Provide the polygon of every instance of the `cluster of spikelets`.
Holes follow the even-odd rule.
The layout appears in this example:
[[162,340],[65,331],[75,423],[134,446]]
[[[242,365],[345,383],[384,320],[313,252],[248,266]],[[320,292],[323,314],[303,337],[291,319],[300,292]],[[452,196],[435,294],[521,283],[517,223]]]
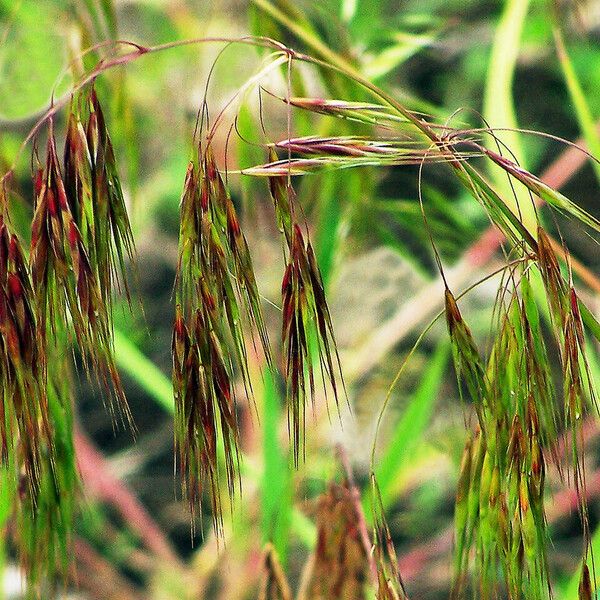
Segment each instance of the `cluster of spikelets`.
[[[282,285],[282,367],[289,405],[288,422],[295,463],[301,455],[306,403],[317,395],[316,368],[320,371],[324,389],[331,388],[337,405],[342,378],[329,310],[315,254],[295,200],[290,177],[324,169],[447,162],[461,182],[486,209],[494,223],[521,249],[522,257],[498,303],[498,327],[490,357],[484,361],[450,291],[446,290],[446,313],[458,373],[469,391],[478,419],[478,430],[465,448],[457,492],[455,597],[463,593],[468,570],[474,559],[481,597],[486,598],[505,590],[512,599],[550,597],[546,556],[547,536],[543,504],[545,465],[563,428],[571,431],[572,470],[587,534],[581,435],[582,415],[596,403],[585,357],[584,324],[598,337],[600,326],[578,298],[569,277],[565,279],[548,235],[540,228],[534,237],[469,160],[485,156],[534,194],[600,232],[600,222],[509,160],[485,148],[476,130],[462,131],[434,125],[378,92],[389,105],[303,98],[285,99],[288,105],[393,131],[387,138],[340,137],[288,139],[271,145],[269,163],[245,170],[246,174],[267,178],[282,238],[286,265]],[[94,89],[72,101],[62,166],[50,122],[44,167],[35,152],[34,211],[29,259],[10,229],[3,188],[0,206],[0,362],[1,387],[0,458],[17,510],[19,550],[33,583],[43,570],[65,570],[76,479],[72,443],[72,414],[64,363],[56,349],[69,338],[77,344],[84,367],[105,385],[123,421],[131,421],[112,353],[112,299],[114,282],[125,287],[125,260],[133,254],[133,241],[109,135]],[[172,340],[176,454],[183,476],[183,492],[194,511],[206,490],[210,496],[215,529],[222,530],[219,470],[223,454],[229,496],[238,487],[239,434],[236,413],[236,376],[246,396],[252,398],[246,329],[259,339],[269,367],[273,363],[249,250],[231,197],[208,143],[200,144],[187,170],[181,202],[180,245],[176,284],[177,303]],[[346,493],[337,491],[323,505],[317,552],[335,573],[341,556],[330,553],[330,546],[345,549],[340,574],[352,576],[346,584],[362,590],[367,558],[356,538],[355,517]],[[374,555],[380,600],[398,600],[405,597],[389,532],[382,517],[376,519]],[[541,277],[562,369],[563,394],[556,393],[547,366],[552,361],[543,341],[540,316],[529,279],[535,270]],[[290,597],[272,550],[266,553],[265,599]],[[590,574],[584,563],[580,596],[591,598]],[[288,154],[279,160],[276,148]]]
[[456,553],[454,597],[461,594],[468,565],[474,551],[479,594],[483,599],[498,595],[498,572],[502,573],[502,584],[511,599],[551,597],[546,552],[548,538],[544,510],[544,479],[547,459],[553,460],[561,467],[556,449],[559,431],[570,430],[573,479],[579,494],[585,537],[588,543],[583,467],[582,415],[596,407],[595,395],[585,356],[585,340],[579,300],[572,285],[564,278],[546,232],[540,227],[537,233],[537,254],[531,258],[531,266],[540,276],[548,303],[549,319],[561,360],[563,393],[556,393],[549,367],[552,362],[544,341],[540,313],[533,297],[531,273],[527,271],[512,275],[505,294],[498,301],[498,328],[487,365],[482,357],[450,291],[446,289],[446,315],[453,346],[457,372],[469,391],[478,419],[478,427],[474,436],[467,441],[460,469],[455,510]]
[[268,357],[268,340],[260,309],[258,292],[246,241],[241,231],[234,206],[209,149],[189,164],[181,202],[180,251],[177,279],[177,306],[173,336],[173,377],[175,396],[175,438],[185,494],[189,499],[192,510],[200,498],[204,485],[209,484],[213,515],[218,528],[221,513],[219,487],[217,446],[219,429],[224,443],[227,479],[230,495],[235,491],[238,433],[235,411],[234,364],[239,367],[247,392],[250,386],[240,300],[244,303],[244,309],[258,332]]
[[[326,300],[324,287],[312,244],[303,234],[299,223],[295,206],[295,194],[286,175],[269,177],[271,197],[274,203],[277,220],[287,246],[287,263],[282,283],[282,337],[285,364],[284,369],[289,409],[288,425],[291,432],[295,461],[297,465],[302,439],[302,431],[305,418],[305,411],[307,397],[314,401],[315,385],[313,357],[318,355],[321,374],[331,385],[336,405],[338,404],[338,387],[336,379],[344,385],[334,338],[331,318]],[[271,158],[276,159],[275,153],[271,149]]]
[[96,95],[93,91],[73,104],[65,143],[64,178],[59,162],[52,124],[49,128],[45,167],[39,165],[35,177],[35,208],[31,232],[31,274],[43,345],[55,344],[62,330],[70,323],[85,366],[99,378],[117,401],[122,418],[131,424],[128,408],[112,355],[111,285],[118,272],[124,281],[124,253],[133,254],[133,241],[110,140]]
[[69,337],[77,344],[85,370],[97,377],[116,399],[122,420],[132,423],[112,354],[111,289],[114,281],[123,280],[125,256],[133,253],[133,242],[111,144],[98,100],[93,89],[73,101],[68,124],[63,163],[61,167],[51,120],[48,130],[45,163],[41,164],[35,151],[34,196],[30,251],[27,257],[17,236],[10,231],[5,187],[0,198],[0,378],[2,397],[0,408],[0,434],[3,486],[12,497],[15,510],[15,537],[21,560],[29,576],[31,593],[35,593],[43,574],[66,573],[69,563],[69,537],[72,524],[76,480],[68,367],[62,351]]
[[[498,331],[488,362],[483,359],[450,291],[446,289],[446,312],[458,375],[468,390],[478,418],[478,431],[466,444],[458,486],[456,512],[456,548],[454,597],[463,596],[469,567],[473,563],[477,592],[483,598],[492,598],[503,589],[512,599],[551,597],[546,552],[548,537],[543,505],[545,464],[549,457],[561,467],[555,448],[560,435],[570,431],[572,478],[578,493],[585,536],[582,595],[591,588],[586,563],[589,545],[583,464],[582,415],[596,406],[595,395],[585,356],[584,324],[597,337],[599,324],[578,298],[569,276],[564,277],[548,234],[540,226],[534,236],[469,160],[483,156],[502,168],[508,176],[553,207],[600,232],[598,220],[510,160],[484,147],[483,136],[494,133],[483,130],[463,130],[434,125],[386,97],[394,111],[382,105],[306,98],[289,99],[292,106],[335,117],[376,125],[395,134],[382,139],[358,137],[313,137],[289,139],[272,145],[288,151],[288,156],[244,171],[255,176],[280,177],[305,174],[328,168],[338,169],[368,164],[379,166],[446,162],[521,254],[511,271],[511,277],[498,305]],[[563,393],[555,391],[549,367],[552,353],[546,350],[539,311],[530,282],[531,268],[540,275],[548,307],[550,324],[561,361]]]
[[[198,149],[198,155],[188,166],[181,200],[180,245],[177,279],[177,305],[173,336],[173,374],[176,408],[175,438],[179,463],[183,476],[183,493],[189,499],[192,510],[199,503],[205,485],[209,489],[215,526],[219,531],[221,524],[221,507],[218,472],[218,438],[220,433],[223,444],[227,482],[230,496],[235,493],[238,461],[238,432],[235,411],[234,367],[239,370],[247,398],[252,394],[248,369],[247,349],[243,326],[246,321],[260,340],[269,367],[272,361],[250,254],[231,197],[209,147]],[[337,402],[336,365],[339,361],[333,340],[333,331],[322,282],[312,246],[305,241],[293,209],[293,191],[281,177],[271,177],[270,187],[279,224],[288,249],[288,263],[283,277],[282,294],[284,365],[290,411],[290,428],[296,462],[301,444],[306,394],[314,398],[315,388],[313,365],[315,343],[323,376],[330,382]]]

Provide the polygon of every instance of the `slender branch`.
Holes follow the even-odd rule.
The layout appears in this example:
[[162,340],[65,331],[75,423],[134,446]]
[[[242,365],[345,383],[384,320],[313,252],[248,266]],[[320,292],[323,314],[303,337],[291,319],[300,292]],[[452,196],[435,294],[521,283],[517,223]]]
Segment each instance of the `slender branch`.
[[70,92],[51,104],[50,108],[45,111],[32,128],[22,143],[18,150],[13,164],[7,173],[0,179],[0,183],[6,179],[13,171],[22,153],[27,146],[35,137],[44,124],[50,120],[63,108],[67,105],[73,95],[95,80],[101,74],[114,68],[128,64],[146,55],[186,46],[215,43],[242,44],[270,48],[284,52],[293,56],[297,55],[294,51],[277,41],[263,36],[246,36],[239,38],[215,37],[195,38],[170,42],[153,46],[145,46],[122,40],[105,42],[96,45],[83,51],[75,60],[100,47],[111,45],[116,47],[124,45],[133,46],[135,50],[107,59],[101,59],[98,64],[72,86]]
[[[443,294],[439,292],[445,287],[442,278],[438,276],[407,302],[403,304],[395,314],[379,328],[375,329],[354,357],[351,367],[352,376],[360,377],[369,371],[395,346],[439,310],[443,303]],[[476,269],[484,267],[491,261],[506,238],[498,228],[492,225],[465,252],[461,260],[454,266],[446,270],[446,278],[452,287],[461,288],[474,278]],[[584,152],[574,147],[568,147],[540,176],[541,181],[553,188],[558,189],[565,185],[583,166],[588,158]],[[572,268],[588,286],[596,291],[600,291],[600,279],[571,256]],[[554,241],[554,249],[564,258],[564,248]],[[544,203],[540,198],[535,198],[538,207]],[[585,148],[584,142],[580,139],[575,142]]]

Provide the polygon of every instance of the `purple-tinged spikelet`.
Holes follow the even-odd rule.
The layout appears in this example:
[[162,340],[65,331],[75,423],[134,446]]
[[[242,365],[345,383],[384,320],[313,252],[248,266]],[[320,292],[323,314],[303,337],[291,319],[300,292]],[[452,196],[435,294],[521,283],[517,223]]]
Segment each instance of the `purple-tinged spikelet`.
[[176,281],[177,308],[173,336],[173,379],[176,403],[175,441],[178,458],[184,481],[183,490],[193,513],[205,489],[210,493],[214,525],[217,532],[221,531],[221,505],[216,448],[219,435],[224,443],[227,485],[230,498],[236,489],[238,454],[238,427],[235,413],[234,368],[240,373],[247,395],[251,395],[251,389],[243,317],[259,338],[268,363],[270,359],[267,333],[261,311],[259,295],[249,250],[234,205],[209,148],[197,160],[189,162],[181,200],[180,250]]
[[[0,389],[2,396],[0,403],[0,460],[5,464],[11,463],[23,468],[30,492],[35,493],[40,477],[42,447],[51,447],[50,425],[45,386],[45,350],[35,314],[35,303],[28,269],[19,240],[9,229],[4,217],[0,214]],[[4,202],[0,198],[0,205],[4,207]]]
[[[32,229],[30,259],[33,287],[36,298],[36,309],[39,316],[41,336],[45,340],[48,333],[53,337],[71,322],[77,342],[86,366],[90,363],[94,373],[116,399],[122,420],[133,426],[129,410],[112,354],[112,330],[108,308],[103,300],[102,285],[98,272],[91,263],[80,231],[73,216],[71,206],[80,203],[76,198],[69,199],[64,185],[51,125],[48,136],[45,170],[37,173],[35,181],[36,197]],[[70,192],[76,190],[77,186],[70,186]],[[113,412],[112,401],[108,406]]]
[[[318,362],[326,394],[328,385],[333,393],[336,405],[339,404],[338,379],[344,385],[331,317],[325,295],[324,287],[314,251],[310,241],[305,241],[301,228],[295,219],[295,196],[292,188],[287,183],[284,177],[269,177],[270,192],[274,203],[277,220],[288,248],[288,259],[282,282],[282,340],[284,351],[284,372],[287,388],[288,410],[288,425],[292,441],[295,462],[298,463],[304,433],[305,407],[307,398],[314,402],[315,390],[314,365]],[[272,150],[271,158],[275,157]]]

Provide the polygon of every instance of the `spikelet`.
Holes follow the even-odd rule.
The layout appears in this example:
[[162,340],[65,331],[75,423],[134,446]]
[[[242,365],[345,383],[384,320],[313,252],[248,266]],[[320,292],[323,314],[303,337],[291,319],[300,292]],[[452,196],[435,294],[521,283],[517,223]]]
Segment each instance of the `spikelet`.
[[368,577],[368,562],[357,525],[357,516],[351,490],[345,485],[331,483],[327,491],[319,497],[317,508],[317,540],[313,558],[310,580],[306,583],[303,597],[307,600],[327,599],[338,600],[349,598],[360,600],[365,598],[365,587]]
[[[54,337],[71,322],[85,365],[91,364],[92,371],[116,399],[121,419],[133,427],[131,416],[112,354],[112,330],[108,309],[103,301],[98,272],[91,263],[81,233],[72,213],[71,206],[79,203],[75,198],[68,199],[58,160],[52,125],[48,134],[45,169],[37,172],[35,182],[36,199],[32,228],[30,259],[33,287],[36,297],[36,308],[39,315],[41,335]],[[115,409],[111,400],[108,406],[113,415]]]
[[[35,313],[35,302],[28,267],[18,238],[9,229],[4,214],[0,213],[0,389],[2,396],[0,403],[0,459],[2,463],[18,470],[24,469],[27,486],[32,494],[39,486],[42,455],[44,445],[51,450],[51,435],[45,384],[45,352]],[[3,211],[5,206],[4,189],[0,189],[0,207]]]
[[588,565],[584,562],[582,569],[581,577],[578,588],[578,594],[579,600],[590,600],[594,597],[594,593],[589,571]]
[[371,484],[373,501],[374,533],[374,545],[373,549],[377,574],[377,600],[406,600],[407,596],[398,566],[398,561],[389,527],[386,521],[380,491],[375,476],[371,475]]
[[183,491],[189,502],[192,513],[200,502],[206,483],[210,493],[214,526],[217,533],[222,529],[221,504],[217,459],[217,442],[220,435],[224,445],[228,491],[231,498],[236,489],[238,454],[238,433],[235,413],[234,368],[238,368],[248,397],[251,391],[245,335],[243,327],[245,320],[259,339],[269,364],[270,360],[269,342],[260,307],[260,300],[249,250],[232,201],[209,148],[188,166],[181,201],[181,218],[179,244],[179,257],[176,281],[177,308],[173,336],[173,378],[176,406],[175,442],[180,467],[184,476]]
[[277,220],[288,248],[288,260],[282,283],[282,339],[284,351],[284,370],[287,388],[288,408],[288,426],[292,440],[295,464],[298,464],[300,451],[304,437],[305,408],[307,398],[314,402],[315,396],[314,364],[318,361],[325,391],[330,386],[337,406],[339,402],[338,379],[344,385],[332,322],[316,257],[310,241],[305,241],[300,227],[295,218],[293,190],[282,177],[271,177],[269,181],[271,194],[274,202]]
[[452,345],[455,366],[458,378],[465,381],[479,415],[483,409],[486,403],[488,385],[486,381],[485,371],[481,357],[472,336],[470,329],[463,319],[455,299],[450,290],[446,288],[445,293],[445,311],[447,323]]

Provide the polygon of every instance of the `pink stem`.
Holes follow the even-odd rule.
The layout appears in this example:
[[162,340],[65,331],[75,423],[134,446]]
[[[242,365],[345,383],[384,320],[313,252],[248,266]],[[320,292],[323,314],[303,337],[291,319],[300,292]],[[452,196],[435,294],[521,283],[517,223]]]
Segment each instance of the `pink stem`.
[[115,507],[127,523],[139,536],[145,544],[157,557],[174,564],[180,564],[179,558],[161,529],[127,486],[110,472],[110,468],[106,460],[81,429],[75,428],[74,439],[78,466],[84,486],[92,494]]

